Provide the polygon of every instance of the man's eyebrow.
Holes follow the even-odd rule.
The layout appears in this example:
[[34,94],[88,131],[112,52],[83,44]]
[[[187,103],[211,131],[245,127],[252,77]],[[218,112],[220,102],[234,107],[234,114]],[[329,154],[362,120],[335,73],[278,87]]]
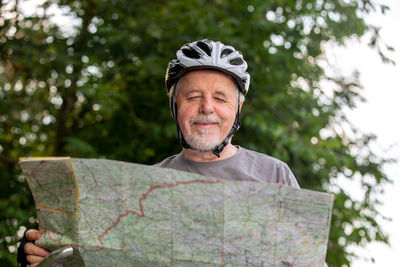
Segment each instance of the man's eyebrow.
[[200,90],[198,89],[191,89],[187,91],[186,94],[187,95],[194,93],[200,93]]

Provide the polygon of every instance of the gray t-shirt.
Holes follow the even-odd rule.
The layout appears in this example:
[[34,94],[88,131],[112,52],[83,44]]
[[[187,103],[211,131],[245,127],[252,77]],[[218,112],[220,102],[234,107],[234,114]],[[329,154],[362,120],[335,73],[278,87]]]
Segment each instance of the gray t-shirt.
[[198,162],[192,161],[183,157],[182,153],[171,156],[154,165],[155,166],[174,169],[199,174],[205,176],[223,180],[244,181],[256,181],[264,183],[277,183],[282,184],[296,188],[300,188],[293,174],[287,165],[281,161],[270,156],[253,151],[240,147],[239,148],[238,152],[229,158],[217,161],[207,162]]

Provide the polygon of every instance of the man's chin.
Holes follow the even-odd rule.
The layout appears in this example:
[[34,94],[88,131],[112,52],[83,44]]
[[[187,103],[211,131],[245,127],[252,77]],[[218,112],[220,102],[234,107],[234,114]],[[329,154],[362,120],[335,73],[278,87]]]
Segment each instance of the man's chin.
[[213,149],[214,149],[219,145],[217,144],[215,145],[211,147],[212,146],[203,146],[193,145],[189,143],[189,144],[193,149],[194,150],[204,153],[208,153],[213,151]]
[[208,152],[212,152],[222,141],[219,140],[220,138],[210,138],[205,139],[192,136],[190,136],[186,139],[185,137],[186,142],[195,150],[206,153]]

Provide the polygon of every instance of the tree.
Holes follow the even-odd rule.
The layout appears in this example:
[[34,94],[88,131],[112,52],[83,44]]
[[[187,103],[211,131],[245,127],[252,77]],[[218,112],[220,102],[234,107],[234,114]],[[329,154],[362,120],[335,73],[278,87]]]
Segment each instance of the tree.
[[[214,0],[168,1],[79,1],[57,0],[46,1],[34,12],[22,8],[23,2],[9,0],[0,2],[0,169],[1,177],[0,206],[5,218],[0,224],[1,244],[0,263],[15,264],[16,244],[24,229],[35,226],[33,200],[16,164],[19,156],[69,155],[76,157],[99,157],[152,164],[181,149],[175,139],[175,125],[170,116],[163,80],[167,64],[179,47],[189,41],[204,38],[219,40],[233,45],[244,53],[252,77],[250,90],[243,111],[242,128],[234,139],[235,143],[279,158],[290,165],[302,188],[335,192],[335,200],[327,261],[334,266],[350,265],[353,256],[348,249],[350,245],[362,246],[374,239],[388,244],[388,238],[377,223],[379,202],[377,198],[382,191],[383,185],[390,181],[382,171],[382,166],[390,160],[377,157],[368,147],[374,136],[358,133],[347,121],[342,111],[345,107],[354,107],[356,101],[362,99],[357,75],[346,77],[340,74],[330,75],[321,67],[324,53],[324,43],[331,42],[341,45],[349,37],[358,38],[371,33],[371,45],[388,61],[381,49],[382,44],[378,29],[364,22],[363,15],[373,12],[385,12],[387,7],[375,4],[368,0],[358,1],[311,0],[237,1]],[[358,175],[365,191],[365,199],[355,200],[334,182],[342,176],[352,179]],[[68,22],[62,26],[57,20],[57,11]],[[322,85],[321,81],[329,81],[329,88]]]

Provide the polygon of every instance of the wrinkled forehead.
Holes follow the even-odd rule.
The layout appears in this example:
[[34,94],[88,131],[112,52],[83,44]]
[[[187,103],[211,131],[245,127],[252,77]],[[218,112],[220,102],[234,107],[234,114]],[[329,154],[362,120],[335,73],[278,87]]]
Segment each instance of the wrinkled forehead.
[[239,88],[235,79],[231,76],[225,73],[215,70],[195,70],[187,73],[180,78],[177,82],[174,87],[175,87],[176,93],[183,84],[187,86],[192,84],[195,85],[206,85],[211,80],[218,83],[231,86],[236,93]]

